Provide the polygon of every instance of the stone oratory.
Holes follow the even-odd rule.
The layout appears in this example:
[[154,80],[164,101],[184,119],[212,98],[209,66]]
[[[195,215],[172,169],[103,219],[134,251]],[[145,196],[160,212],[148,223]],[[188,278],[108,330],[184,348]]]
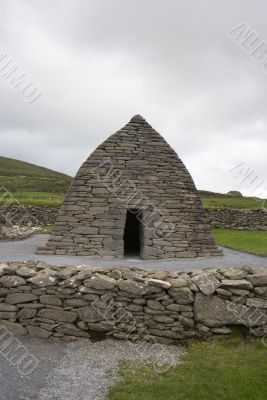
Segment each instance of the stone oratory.
[[162,136],[153,129],[140,114],[131,119],[129,123],[102,143],[89,157],[80,168],[70,187],[57,217],[53,232],[45,245],[39,248],[38,253],[44,254],[73,255],[110,258],[139,257],[143,259],[171,259],[187,257],[191,258],[221,255],[213,240],[210,227],[206,221],[205,212],[194,183],[184,164]]

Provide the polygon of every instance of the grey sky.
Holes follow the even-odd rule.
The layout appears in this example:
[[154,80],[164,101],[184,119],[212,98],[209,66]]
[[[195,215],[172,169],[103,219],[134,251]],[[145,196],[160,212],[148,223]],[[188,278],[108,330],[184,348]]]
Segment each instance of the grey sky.
[[[266,1],[230,0],[223,2],[208,0],[196,1],[148,0],[2,0],[0,6],[0,49],[6,52],[42,90],[42,96],[33,104],[26,104],[4,80],[0,78],[0,96],[1,106],[0,119],[1,155],[35,163],[74,175],[80,165],[92,150],[111,134],[122,127],[135,114],[140,114],[165,137],[185,163],[192,175],[198,188],[223,192],[233,189],[240,189],[242,193],[260,195],[259,189],[255,193],[256,184],[264,181],[267,188],[266,166],[267,132],[266,104],[267,96],[267,75],[227,34],[228,30],[245,21],[267,43],[267,5]],[[242,181],[247,170],[251,171],[259,178],[252,185],[248,180]],[[242,168],[230,174],[229,170],[242,162]],[[262,194],[267,195],[267,189]]]

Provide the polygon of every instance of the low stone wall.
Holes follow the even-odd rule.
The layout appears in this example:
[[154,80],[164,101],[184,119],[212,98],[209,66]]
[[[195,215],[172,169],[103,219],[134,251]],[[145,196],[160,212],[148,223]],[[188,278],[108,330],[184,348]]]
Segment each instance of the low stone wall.
[[26,226],[26,225],[37,226],[49,224],[54,224],[57,215],[60,207],[51,207],[31,206],[19,205],[17,206],[12,205],[8,206],[0,206],[0,214],[2,213],[7,223],[11,225],[15,225]]
[[52,337],[65,340],[75,340],[80,337],[89,338],[98,335],[107,335],[122,339],[139,340],[163,343],[176,343],[186,339],[226,335],[231,332],[231,325],[245,325],[251,334],[258,336],[265,336],[267,327],[267,269],[251,268],[221,270],[215,269],[185,273],[181,272],[174,273],[121,268],[105,269],[85,266],[71,267],[49,266],[40,262],[8,263],[1,262],[0,267],[0,324],[16,335],[27,335],[44,338]]
[[255,209],[249,210],[225,208],[211,208],[206,210],[206,214],[208,222],[212,227],[232,229],[257,230],[267,230],[267,210],[263,209]]
[[[208,209],[205,209],[208,223],[213,227],[232,229],[267,230],[267,212],[262,209],[245,210],[226,208],[212,208]],[[13,225],[26,225],[28,222],[34,225],[54,224],[59,208],[60,207],[48,207],[26,206],[14,206],[6,208],[0,206],[0,214],[2,209],[5,215],[9,215]]]

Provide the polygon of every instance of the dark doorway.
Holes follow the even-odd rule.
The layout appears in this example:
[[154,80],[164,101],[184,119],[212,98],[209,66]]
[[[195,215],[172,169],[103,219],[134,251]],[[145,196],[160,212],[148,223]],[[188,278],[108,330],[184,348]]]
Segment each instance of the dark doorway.
[[126,257],[133,256],[139,256],[140,254],[140,242],[141,226],[140,221],[141,217],[140,210],[136,209],[129,209],[127,211],[125,228],[124,235],[124,254]]

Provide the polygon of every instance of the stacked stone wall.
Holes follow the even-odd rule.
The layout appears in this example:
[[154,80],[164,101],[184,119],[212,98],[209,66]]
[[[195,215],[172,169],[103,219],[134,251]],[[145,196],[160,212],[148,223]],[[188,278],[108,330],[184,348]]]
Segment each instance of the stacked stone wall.
[[256,230],[267,230],[267,210],[263,208],[246,210],[244,209],[220,208],[211,208],[206,210],[207,222],[213,227],[228,229],[233,229]]
[[[267,213],[265,209],[249,209],[247,210],[243,209],[221,208],[209,208],[205,209],[206,219],[210,226],[219,228],[236,229],[261,230],[267,230]],[[26,220],[35,225],[54,224],[60,207],[23,206],[23,209],[19,206],[13,206],[9,208],[9,216],[10,214],[13,225],[20,225],[25,226],[24,219],[25,221],[25,213],[29,216]],[[0,214],[1,212],[1,205],[0,207]],[[2,206],[3,212],[5,210]]]
[[251,335],[265,337],[267,328],[267,270],[263,268],[217,269],[199,270],[173,273],[161,271],[148,271],[137,269],[118,268],[106,269],[83,266],[76,267],[62,266],[51,266],[38,262],[1,262],[0,267],[0,324],[16,335],[29,335],[33,337],[50,338],[67,341],[100,336],[110,336],[121,339],[164,343],[171,344],[194,338],[206,338],[226,336],[230,334],[232,325],[244,325]]

